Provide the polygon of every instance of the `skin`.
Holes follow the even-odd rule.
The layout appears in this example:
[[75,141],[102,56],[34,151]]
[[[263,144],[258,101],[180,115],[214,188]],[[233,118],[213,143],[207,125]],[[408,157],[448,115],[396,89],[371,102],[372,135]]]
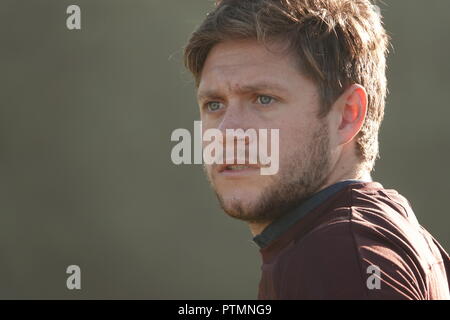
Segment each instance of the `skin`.
[[[221,130],[225,137],[225,129],[280,129],[279,170],[276,175],[262,176],[256,168],[230,172],[220,172],[219,165],[205,165],[205,172],[224,210],[232,217],[246,221],[254,235],[261,233],[265,227],[315,193],[337,182],[348,179],[359,179],[371,181],[370,172],[366,171],[356,153],[355,139],[363,124],[367,113],[367,92],[361,85],[355,84],[349,86],[333,105],[329,114],[323,120],[317,117],[320,104],[317,86],[298,70],[293,56],[282,51],[283,46],[279,43],[272,43],[269,50],[255,40],[229,40],[218,44],[210,51],[203,68],[197,94],[203,130],[214,128]],[[267,86],[258,86],[265,82]]]

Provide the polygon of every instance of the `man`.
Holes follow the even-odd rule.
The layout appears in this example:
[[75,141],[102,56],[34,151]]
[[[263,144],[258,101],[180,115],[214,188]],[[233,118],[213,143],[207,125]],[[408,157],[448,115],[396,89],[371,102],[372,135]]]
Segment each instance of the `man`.
[[383,118],[386,93],[386,57],[389,40],[378,12],[368,0],[221,0],[192,35],[185,49],[185,63],[196,79],[203,130],[214,128],[226,133],[226,129],[279,129],[279,172],[274,175],[261,175],[258,166],[206,164],[205,170],[222,207],[230,216],[247,222],[261,251],[263,263],[258,298],[263,299],[450,299],[449,288],[450,263],[448,255],[432,236],[419,225],[408,201],[394,190],[384,189],[380,183],[372,181],[371,175],[378,152],[378,131]]

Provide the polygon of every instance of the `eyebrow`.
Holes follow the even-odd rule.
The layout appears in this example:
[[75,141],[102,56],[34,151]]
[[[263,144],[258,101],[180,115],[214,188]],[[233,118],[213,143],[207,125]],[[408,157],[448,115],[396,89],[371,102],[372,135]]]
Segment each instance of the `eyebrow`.
[[[235,91],[241,94],[243,94],[265,90],[273,90],[284,93],[288,90],[279,84],[270,82],[263,81],[252,84],[240,86]],[[210,90],[206,90],[198,92],[197,98],[199,102],[208,98],[211,99],[220,99],[222,95],[217,90],[211,89]]]

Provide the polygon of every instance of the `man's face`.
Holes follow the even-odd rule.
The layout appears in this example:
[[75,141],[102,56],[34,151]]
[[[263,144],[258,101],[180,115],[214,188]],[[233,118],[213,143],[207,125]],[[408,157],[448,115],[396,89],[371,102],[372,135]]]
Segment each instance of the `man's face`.
[[[318,119],[319,99],[317,87],[300,73],[293,57],[285,53],[270,51],[257,41],[249,40],[223,42],[215,46],[211,51],[204,65],[198,90],[198,96],[203,126],[203,131],[213,128],[221,130],[225,137],[227,129],[279,129],[279,172],[274,175],[261,175],[259,170],[254,168],[224,167],[216,164],[204,166],[206,173],[223,209],[231,216],[249,222],[271,222],[317,191],[325,181],[330,171],[330,149],[327,123]],[[279,45],[272,44],[272,49],[280,49]]]

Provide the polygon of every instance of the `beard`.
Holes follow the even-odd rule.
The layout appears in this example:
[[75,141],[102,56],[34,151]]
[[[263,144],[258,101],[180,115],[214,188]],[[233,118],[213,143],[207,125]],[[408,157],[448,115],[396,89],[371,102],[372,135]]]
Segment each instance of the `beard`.
[[330,151],[328,129],[326,123],[321,123],[313,134],[311,139],[306,147],[301,149],[296,149],[284,162],[284,166],[280,165],[280,169],[277,175],[271,176],[265,176],[272,179],[271,183],[262,190],[254,201],[250,202],[245,202],[241,199],[225,199],[215,187],[212,177],[205,168],[208,179],[216,195],[222,209],[231,217],[251,223],[269,223],[279,218],[299,205],[315,193],[320,190],[321,186],[325,184],[330,168]]

